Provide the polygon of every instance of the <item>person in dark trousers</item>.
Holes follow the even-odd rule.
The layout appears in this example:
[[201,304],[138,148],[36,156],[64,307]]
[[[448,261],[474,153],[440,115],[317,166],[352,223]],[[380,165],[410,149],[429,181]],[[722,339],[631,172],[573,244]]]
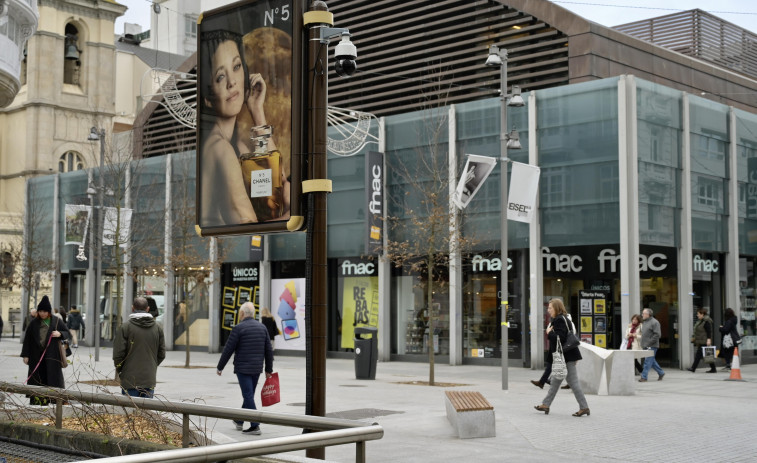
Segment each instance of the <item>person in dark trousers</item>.
[[4,326],[3,320],[1,314],[0,316],[0,341],[2,337],[3,326]]
[[[242,408],[256,410],[256,405],[254,400],[255,392],[259,378],[265,367],[266,379],[273,374],[273,353],[268,332],[263,324],[254,319],[254,305],[246,301],[240,308],[238,317],[239,323],[232,329],[217,366],[217,375],[221,376],[223,370],[230,358],[234,353],[234,372],[237,376],[243,397]],[[243,430],[243,434],[261,435],[259,423],[250,422],[250,428]],[[243,422],[234,421],[238,431],[243,429]]]
[[737,344],[741,342],[741,339],[737,329],[738,319],[731,308],[727,308],[724,313],[724,324],[719,327],[719,329],[722,335],[722,344],[721,355],[724,359],[726,364],[725,369],[730,371],[735,348]]
[[[687,370],[694,373],[699,363],[703,358],[702,346],[712,346],[713,325],[714,325],[712,320],[708,315],[707,309],[703,308],[699,308],[697,311],[697,316],[698,320],[694,327],[694,334],[692,338],[692,343],[695,348],[695,356],[692,366]],[[716,373],[717,371],[714,362],[706,373]]]
[[78,348],[79,332],[83,325],[83,319],[81,314],[79,310],[75,306],[71,306],[71,309],[67,317],[67,325],[71,334],[72,340],[72,348]]
[[647,382],[648,373],[650,369],[654,369],[658,374],[658,381],[662,380],[665,375],[664,371],[657,362],[655,358],[657,350],[659,349],[659,342],[661,335],[660,323],[654,318],[652,310],[648,308],[644,308],[642,312],[643,321],[642,324],[642,331],[641,346],[643,350],[649,350],[653,351],[653,355],[645,358],[643,370],[639,382]]
[[[38,305],[35,318],[27,325],[21,353],[24,363],[28,365],[28,385],[46,386],[64,389],[65,383],[62,368],[63,362],[67,362],[65,358],[61,358],[60,345],[68,331],[66,325],[57,317],[53,316],[53,310],[48,297],[44,296]],[[31,405],[48,405],[49,399],[45,397],[29,396]]]
[[143,297],[137,297],[132,304],[132,312],[127,323],[120,326],[114,340],[113,353],[113,359],[120,381],[123,395],[153,398],[156,380],[157,367],[165,359],[166,353],[163,329],[148,312],[148,301]]
[[[545,363],[545,368],[542,376],[538,381],[534,380],[529,381],[534,385],[542,390],[545,384],[550,385],[551,383],[550,379],[552,368],[552,357],[550,354],[548,359]],[[570,385],[567,384],[563,386],[562,385],[561,389],[570,389]],[[551,321],[547,327],[547,331],[552,328],[552,324]],[[568,313],[567,318],[572,321],[570,316]]]

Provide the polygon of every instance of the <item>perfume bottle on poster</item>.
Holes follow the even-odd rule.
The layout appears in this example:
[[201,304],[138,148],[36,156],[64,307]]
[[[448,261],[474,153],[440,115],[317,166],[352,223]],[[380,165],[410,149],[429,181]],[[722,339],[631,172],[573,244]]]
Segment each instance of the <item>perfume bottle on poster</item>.
[[245,183],[248,189],[253,207],[259,222],[277,219],[282,216],[284,203],[281,175],[281,157],[279,152],[275,150],[269,150],[269,141],[273,134],[273,127],[269,125],[252,127],[250,131],[250,138],[254,152],[240,156]]

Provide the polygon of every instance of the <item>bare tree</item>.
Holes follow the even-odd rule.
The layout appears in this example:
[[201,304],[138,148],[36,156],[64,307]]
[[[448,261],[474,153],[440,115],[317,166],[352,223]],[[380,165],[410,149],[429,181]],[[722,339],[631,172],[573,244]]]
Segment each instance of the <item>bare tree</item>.
[[434,385],[434,340],[439,314],[435,308],[434,295],[440,296],[443,290],[448,284],[448,271],[450,254],[463,252],[474,244],[471,239],[452,232],[449,224],[462,221],[462,215],[454,208],[449,207],[449,174],[447,142],[448,120],[446,108],[434,107],[426,109],[416,127],[417,139],[426,142],[412,154],[398,156],[392,160],[393,187],[388,196],[392,208],[398,215],[387,217],[389,229],[387,244],[387,255],[394,264],[418,276],[416,287],[426,289],[422,307],[416,307],[416,312],[426,324],[429,367],[429,385]]

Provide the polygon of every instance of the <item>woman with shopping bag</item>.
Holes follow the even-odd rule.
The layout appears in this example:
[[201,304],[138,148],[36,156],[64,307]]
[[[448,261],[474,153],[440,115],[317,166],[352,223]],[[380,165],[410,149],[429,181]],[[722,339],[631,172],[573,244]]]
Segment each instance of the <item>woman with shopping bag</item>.
[[[692,338],[692,343],[694,344],[695,352],[694,360],[692,366],[687,370],[694,373],[699,363],[703,358],[703,347],[712,345],[713,323],[712,319],[708,315],[708,310],[704,308],[699,308],[697,311],[697,316],[698,320],[694,327],[694,334]],[[716,373],[717,371],[714,362],[710,364],[710,368],[706,373]]]
[[[567,318],[567,312],[561,300],[553,299],[549,302],[548,311],[552,321],[551,326],[546,330],[550,344],[550,354],[554,354],[567,339],[570,328]],[[571,388],[580,408],[573,416],[578,417],[590,414],[589,406],[582,391],[578,376],[576,362],[582,359],[579,347],[563,352],[563,357],[567,370],[566,379]],[[553,374],[549,390],[541,404],[533,407],[537,410],[549,414],[551,404],[560,388],[563,378],[558,375]],[[553,372],[558,371],[553,364]]]
[[732,308],[727,308],[724,313],[724,324],[720,326],[719,330],[723,336],[722,341],[721,357],[723,357],[726,364],[725,369],[730,370],[735,347],[741,340],[738,330],[738,320]]
[[[631,322],[627,327],[624,339],[620,350],[642,350],[640,345],[641,337],[641,329],[642,317],[638,314],[634,314],[632,317]],[[643,368],[638,359],[634,359],[635,368],[638,375],[642,372]]]

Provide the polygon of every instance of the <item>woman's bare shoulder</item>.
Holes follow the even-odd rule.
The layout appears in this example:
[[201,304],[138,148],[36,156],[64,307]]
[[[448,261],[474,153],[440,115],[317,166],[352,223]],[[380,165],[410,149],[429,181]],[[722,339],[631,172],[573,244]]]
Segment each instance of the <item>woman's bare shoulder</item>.
[[203,145],[202,156],[205,160],[215,161],[232,156],[236,159],[236,154],[231,144],[219,134],[212,132],[208,137]]

